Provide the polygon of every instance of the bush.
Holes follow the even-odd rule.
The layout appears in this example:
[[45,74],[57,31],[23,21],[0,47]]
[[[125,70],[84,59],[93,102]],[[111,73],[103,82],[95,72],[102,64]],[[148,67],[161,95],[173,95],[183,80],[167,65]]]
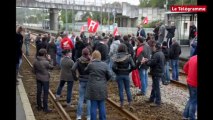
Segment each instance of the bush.
[[151,23],[145,24],[142,26],[145,28],[155,28],[155,24],[161,21],[162,20],[157,20],[153,21]]

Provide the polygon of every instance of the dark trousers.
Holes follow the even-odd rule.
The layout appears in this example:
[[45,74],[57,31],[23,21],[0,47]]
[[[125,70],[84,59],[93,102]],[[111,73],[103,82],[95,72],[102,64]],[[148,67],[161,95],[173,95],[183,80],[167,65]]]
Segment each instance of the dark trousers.
[[73,81],[68,81],[60,80],[60,81],[57,91],[56,95],[59,96],[61,95],[61,92],[66,82],[67,82],[67,103],[70,104],[71,104],[72,88],[73,88]]
[[156,103],[157,104],[161,104],[161,100],[160,87],[159,82],[161,78],[161,77],[152,76],[152,88],[150,98],[149,100]]
[[43,89],[43,104],[44,110],[48,110],[48,97],[49,85],[49,81],[43,81],[37,80],[37,103],[38,107],[42,107],[41,101],[41,97],[42,91]]

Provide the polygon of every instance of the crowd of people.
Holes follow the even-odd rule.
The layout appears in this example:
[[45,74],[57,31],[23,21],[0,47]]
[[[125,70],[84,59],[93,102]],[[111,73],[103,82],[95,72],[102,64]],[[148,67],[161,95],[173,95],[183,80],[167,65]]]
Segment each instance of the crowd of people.
[[[123,108],[124,100],[123,89],[125,89],[130,109],[132,106],[132,95],[130,89],[130,73],[137,69],[140,81],[140,89],[136,95],[146,95],[148,84],[148,73],[149,69],[152,77],[152,88],[150,98],[145,102],[150,103],[150,107],[157,107],[161,106],[161,101],[160,82],[161,80],[163,85],[168,85],[171,79],[177,81],[179,80],[179,57],[181,53],[181,48],[175,37],[175,28],[174,23],[166,27],[163,22],[159,22],[153,32],[155,34],[149,33],[145,34],[145,31],[141,25],[138,26],[138,30],[136,36],[133,34],[123,35],[125,36],[117,35],[113,36],[112,34],[91,34],[87,37],[83,32],[78,36],[73,32],[71,36],[69,36],[68,32],[62,32],[55,36],[51,36],[51,34],[38,35],[35,40],[36,50],[35,61],[33,65],[33,72],[35,73],[37,82],[37,109],[47,112],[52,112],[48,107],[48,93],[50,77],[49,70],[55,68],[60,69],[60,80],[56,94],[56,100],[59,100],[64,85],[67,83],[67,107],[71,107],[72,90],[74,82],[79,80],[79,97],[77,111],[77,120],[81,120],[83,103],[87,103],[87,120],[96,120],[97,115],[96,110],[99,109],[99,116],[100,120],[106,120],[106,115],[105,100],[107,97],[107,82],[110,80],[117,82],[120,101],[120,107]],[[22,54],[22,45],[24,40],[26,47],[26,55],[29,55],[29,49],[30,33],[28,30],[25,35],[21,32],[25,30],[20,25],[17,29],[16,36],[17,48],[16,65],[17,77],[20,66]],[[194,87],[196,87],[195,83],[190,81],[195,81],[193,76],[193,80],[189,77],[186,81],[190,83],[188,88],[193,92],[192,99],[190,93],[190,99],[184,112],[184,117],[189,118],[192,113],[190,105],[195,103],[195,93]],[[184,66],[184,70],[191,76],[190,69],[191,64],[195,64],[195,58],[193,56],[191,61]],[[41,95],[42,91],[44,92],[43,97],[43,106],[41,103]],[[170,74],[169,69],[171,65],[172,71],[172,76],[170,79]],[[165,36],[165,30],[169,31],[166,36],[167,40],[164,40]],[[197,55],[194,50],[193,55]]]

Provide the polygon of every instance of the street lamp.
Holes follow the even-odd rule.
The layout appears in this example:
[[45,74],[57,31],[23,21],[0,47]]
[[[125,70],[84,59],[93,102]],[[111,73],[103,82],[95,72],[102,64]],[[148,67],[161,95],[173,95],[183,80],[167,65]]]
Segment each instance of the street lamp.
[[75,13],[74,12],[75,0],[73,0],[73,4],[72,7],[73,5],[72,10],[72,31],[74,31],[74,26],[75,26],[74,22],[75,20],[74,15]]

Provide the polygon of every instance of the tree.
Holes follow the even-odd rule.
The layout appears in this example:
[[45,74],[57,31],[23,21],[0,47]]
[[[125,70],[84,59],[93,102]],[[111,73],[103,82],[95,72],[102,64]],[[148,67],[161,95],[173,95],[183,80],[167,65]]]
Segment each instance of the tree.
[[82,21],[87,21],[88,18],[92,18],[91,14],[89,12],[85,12],[87,13],[83,14],[82,19]]
[[[67,10],[67,21],[68,23],[72,23],[72,16],[73,18],[72,13],[73,13],[72,10]],[[66,10],[62,10],[61,13],[61,20],[64,22],[62,23],[66,23]],[[75,16],[77,12],[78,11],[74,11],[74,18]]]

